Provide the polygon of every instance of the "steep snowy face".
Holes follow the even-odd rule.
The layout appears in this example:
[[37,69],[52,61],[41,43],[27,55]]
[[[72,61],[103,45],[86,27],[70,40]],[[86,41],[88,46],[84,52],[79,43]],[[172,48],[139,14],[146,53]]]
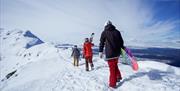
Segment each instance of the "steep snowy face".
[[18,29],[10,30],[12,31],[4,30],[2,27],[0,30],[1,44],[3,45],[1,45],[3,49],[7,49],[5,47],[9,48],[10,47],[14,47],[25,48],[29,48],[36,45],[44,43],[43,41],[29,31],[23,31]]
[[31,38],[31,39],[32,40],[27,43],[25,48],[29,48],[35,45],[37,45],[45,42],[43,42],[43,41],[29,31],[27,31],[24,33],[24,37]]

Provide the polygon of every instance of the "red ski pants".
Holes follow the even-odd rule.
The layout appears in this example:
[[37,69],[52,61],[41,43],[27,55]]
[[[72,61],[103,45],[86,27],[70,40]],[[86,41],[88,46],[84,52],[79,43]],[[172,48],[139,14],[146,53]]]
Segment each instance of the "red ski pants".
[[118,59],[110,59],[112,60],[108,60],[109,69],[110,73],[109,80],[109,86],[111,87],[115,87],[116,85],[116,83],[118,79],[122,79],[120,71],[118,67]]

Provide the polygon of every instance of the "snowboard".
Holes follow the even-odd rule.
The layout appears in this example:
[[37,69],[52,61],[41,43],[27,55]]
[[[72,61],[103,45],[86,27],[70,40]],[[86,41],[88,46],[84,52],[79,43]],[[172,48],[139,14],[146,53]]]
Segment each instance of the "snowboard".
[[132,54],[132,53],[129,48],[125,47],[125,49],[122,49],[121,47],[122,57],[122,63],[124,64],[131,65],[132,69],[135,71],[139,70],[138,69],[138,64],[136,59]]

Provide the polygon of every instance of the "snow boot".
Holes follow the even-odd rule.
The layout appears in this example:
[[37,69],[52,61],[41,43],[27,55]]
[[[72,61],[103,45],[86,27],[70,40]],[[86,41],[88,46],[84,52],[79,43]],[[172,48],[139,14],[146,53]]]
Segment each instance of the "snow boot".
[[86,71],[89,71],[89,69],[86,69]]
[[118,77],[117,82],[119,82],[123,79],[121,78],[119,78]]

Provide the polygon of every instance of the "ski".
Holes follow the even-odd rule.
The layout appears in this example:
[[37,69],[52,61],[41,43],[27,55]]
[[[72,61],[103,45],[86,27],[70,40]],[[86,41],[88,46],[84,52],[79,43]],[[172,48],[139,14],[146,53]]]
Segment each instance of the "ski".
[[95,33],[92,33],[90,37],[90,43],[91,41],[92,43],[93,39]]

